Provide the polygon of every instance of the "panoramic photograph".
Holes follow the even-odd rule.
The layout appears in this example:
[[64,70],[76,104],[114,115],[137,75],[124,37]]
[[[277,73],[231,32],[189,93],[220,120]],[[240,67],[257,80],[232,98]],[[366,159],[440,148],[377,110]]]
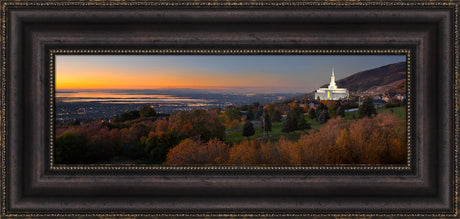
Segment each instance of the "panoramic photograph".
[[407,94],[406,81],[407,67],[405,55],[70,55],[64,54],[55,56],[55,119],[54,160],[56,164],[141,164],[164,165],[324,165],[357,164],[407,164],[407,137],[406,122]]

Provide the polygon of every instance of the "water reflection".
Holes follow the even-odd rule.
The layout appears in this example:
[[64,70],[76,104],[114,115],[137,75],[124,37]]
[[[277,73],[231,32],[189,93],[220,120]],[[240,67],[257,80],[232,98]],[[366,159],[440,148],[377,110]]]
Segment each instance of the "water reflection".
[[132,103],[143,103],[166,102],[206,102],[209,100],[201,99],[196,99],[184,97],[178,97],[173,95],[147,94],[123,93],[112,92],[96,91],[77,91],[73,92],[56,92],[56,102],[90,102],[113,103],[121,104]]

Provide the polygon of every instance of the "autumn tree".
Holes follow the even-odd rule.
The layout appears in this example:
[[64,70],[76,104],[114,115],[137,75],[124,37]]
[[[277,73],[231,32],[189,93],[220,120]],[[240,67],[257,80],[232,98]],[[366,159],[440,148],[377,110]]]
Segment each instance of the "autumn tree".
[[172,131],[184,136],[185,139],[187,137],[200,136],[200,140],[207,141],[214,138],[223,139],[225,134],[225,126],[223,121],[215,111],[211,111],[202,109],[197,109],[190,112],[182,111],[174,115],[169,118],[169,129]]
[[205,143],[197,138],[188,138],[169,151],[165,164],[275,164],[280,165],[285,164],[302,164],[306,165],[317,164],[402,164],[406,162],[407,150],[405,121],[391,113],[383,112],[374,117],[366,117],[356,121],[352,120],[346,121],[340,118],[332,118],[324,125],[320,127],[318,131],[305,134],[297,141],[290,141],[283,138],[276,142],[260,140],[245,140],[231,147],[216,138]]
[[291,110],[296,108],[300,106],[295,102],[291,102],[289,105],[289,106]]
[[230,107],[225,110],[224,114],[228,119],[230,121],[236,120],[241,121],[241,115],[240,111],[232,107]]
[[282,113],[275,107],[276,106],[272,104],[268,104],[263,107],[265,108],[263,108],[270,117],[271,118],[271,122],[280,122],[282,117]]
[[241,115],[240,111],[232,107],[230,107],[226,109],[226,110],[222,115],[223,118],[226,126],[227,127],[232,129],[238,127],[241,121]]
[[254,135],[255,133],[254,127],[252,123],[249,121],[247,121],[244,126],[243,129],[243,136],[247,137],[249,140],[249,137]]
[[163,164],[225,164],[228,159],[229,152],[230,146],[218,139],[212,139],[206,143],[202,143],[199,139],[195,138],[187,138],[171,149],[166,156],[166,160]]
[[259,159],[259,142],[257,141],[253,141],[245,140],[240,143],[237,144],[230,148],[229,152],[229,156],[228,163],[231,164],[243,164],[248,165],[253,164],[257,164],[260,162]]
[[328,105],[328,110],[330,117],[334,118],[338,115],[336,115],[338,107],[340,106],[338,102],[336,101],[327,101],[329,102]]
[[387,104],[386,103],[384,107],[386,108],[397,107],[402,105],[402,101],[394,97],[392,98],[391,98]]
[[175,146],[185,139],[195,137],[205,142],[215,138],[223,140],[225,133],[225,126],[223,120],[219,116],[217,112],[213,110],[204,110],[198,109],[190,112],[182,111],[177,114],[171,116],[167,119],[159,120],[155,121],[154,130],[151,131],[145,141],[145,150],[154,162],[162,162],[166,157],[167,153],[170,148]]
[[308,99],[305,98],[303,101],[304,103],[304,107],[302,109],[304,113],[308,113],[310,109],[309,105],[308,104],[309,100],[308,102]]

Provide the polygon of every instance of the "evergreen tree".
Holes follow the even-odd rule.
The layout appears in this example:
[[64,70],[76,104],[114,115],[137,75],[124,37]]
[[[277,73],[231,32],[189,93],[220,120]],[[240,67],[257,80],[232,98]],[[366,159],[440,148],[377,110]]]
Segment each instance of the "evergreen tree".
[[316,118],[316,110],[313,108],[311,108],[308,113],[309,119],[313,120],[314,119]]
[[339,116],[343,117],[341,118],[345,117],[345,111],[342,106],[339,106],[336,111],[336,115]]
[[288,116],[283,124],[282,132],[289,133],[293,131],[295,131],[297,124],[293,119]]
[[268,113],[263,113],[265,114],[263,122],[264,122],[263,129],[263,131],[269,132],[267,131],[272,131],[272,126],[270,116],[269,117]]
[[311,127],[309,123],[307,123],[307,121],[303,118],[301,118],[298,123],[297,128],[298,130],[302,130],[303,131],[311,129]]
[[252,108],[251,110],[251,106],[250,108],[247,112],[246,120],[249,121],[255,120],[254,119],[254,114]]
[[254,127],[252,123],[248,121],[247,121],[244,126],[243,129],[243,136],[247,137],[249,141],[249,137],[254,135],[255,133]]
[[323,124],[327,122],[330,118],[328,111],[329,110],[324,109],[320,114],[318,117],[318,122],[319,124]]
[[375,115],[377,114],[376,109],[370,98],[366,98],[362,104],[359,108],[359,117],[362,118],[367,116],[368,117],[372,117],[370,116]]
[[317,109],[316,110],[316,118],[318,119],[320,115],[323,111],[324,110],[326,110],[327,112],[328,108],[324,103],[320,103]]
[[272,122],[280,122],[281,120],[281,116],[282,118],[281,112],[277,109],[276,109],[271,112],[273,113],[270,113],[271,121]]
[[406,106],[407,104],[407,100],[408,99],[404,98],[401,103],[402,106]]
[[264,113],[262,108],[260,106],[259,109],[255,110],[255,114],[254,112],[255,116],[254,116],[255,118],[253,119],[258,120],[263,116],[263,112]]

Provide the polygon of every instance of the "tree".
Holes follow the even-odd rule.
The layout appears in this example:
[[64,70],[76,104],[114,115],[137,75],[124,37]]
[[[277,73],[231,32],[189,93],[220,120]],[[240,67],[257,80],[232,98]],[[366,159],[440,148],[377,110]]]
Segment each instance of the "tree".
[[252,123],[249,121],[247,121],[244,126],[243,129],[243,136],[247,137],[249,140],[249,137],[254,135],[255,133],[254,127]]
[[224,114],[228,119],[230,121],[236,120],[241,121],[241,115],[240,111],[234,108],[227,108],[225,112],[224,113]]
[[133,120],[139,118],[139,111],[131,111],[123,113],[121,115],[117,116],[114,117],[112,121],[114,122],[112,123],[117,123],[126,121],[131,120]]
[[304,106],[303,109],[302,109],[304,113],[308,113],[310,109],[309,104],[308,105],[309,101],[309,100],[310,99],[306,98],[302,101],[304,102]]
[[323,124],[327,122],[330,118],[328,111],[329,110],[324,109],[320,114],[318,117],[318,122],[319,124]]
[[312,120],[316,118],[316,110],[313,108],[311,108],[308,113],[309,120],[310,119]]
[[295,119],[289,116],[288,116],[285,121],[283,125],[282,132],[284,132],[289,133],[296,130],[297,126],[297,121],[295,121]]
[[55,141],[55,158],[56,163],[63,164],[70,164],[87,163],[86,157],[87,149],[86,142],[84,137],[76,133],[72,132],[66,132],[57,137]]
[[335,101],[330,101],[330,103],[328,105],[328,109],[330,117],[336,118],[335,117],[338,115],[336,114],[337,112],[338,107],[340,107],[339,103]]
[[253,119],[258,120],[263,116],[264,111],[263,113],[263,109],[259,108],[260,109],[256,109],[254,115],[256,116],[254,116],[255,118]]
[[304,131],[307,130],[311,129],[311,127],[309,123],[307,123],[307,121],[303,118],[301,118],[298,123],[297,125],[297,129],[300,130]]
[[316,118],[318,119],[320,115],[323,111],[324,110],[326,110],[327,112],[328,108],[323,102],[323,101],[321,102],[320,103],[316,110]]
[[336,111],[336,116],[341,116],[342,118],[345,117],[345,111],[342,106],[339,106]]
[[[299,124],[301,120],[305,120],[304,118],[303,111],[300,107],[296,106],[298,107],[293,108],[288,112],[286,121],[283,127],[283,130],[281,131],[285,132],[289,133],[289,132],[297,130],[301,130]],[[305,126],[305,124],[302,124],[302,126]]]
[[157,115],[155,110],[153,106],[143,106],[139,112],[140,117],[143,118],[148,118],[152,117],[153,120],[155,120]]
[[251,107],[249,107],[249,111],[248,109],[246,119],[248,121],[250,121],[254,120],[254,113]]
[[73,126],[77,126],[80,125],[80,120],[76,119],[74,119],[70,121],[69,124],[69,125]]
[[271,122],[280,122],[281,120],[282,115],[280,111],[278,109],[274,109],[271,113],[269,111],[269,115],[271,119]]
[[299,107],[297,103],[295,102],[291,102],[289,105],[290,109],[293,109]]
[[384,107],[386,108],[397,107],[402,105],[402,101],[401,101],[398,99],[394,97],[392,98],[391,98],[387,104],[386,103]]
[[177,114],[170,117],[169,120],[169,127],[167,131],[176,136],[182,135],[184,137],[180,140],[190,137],[199,136],[202,141],[206,142],[214,138],[223,139],[225,135],[225,126],[222,120],[215,111],[211,111],[202,109],[197,109],[190,112],[182,111]]
[[272,126],[270,116],[269,117],[268,113],[263,113],[265,114],[263,120],[263,131],[268,132],[268,131],[272,131]]
[[359,108],[359,116],[360,118],[367,117],[371,117],[372,115],[376,115],[377,113],[373,103],[372,104],[372,100],[370,98],[366,98]]

